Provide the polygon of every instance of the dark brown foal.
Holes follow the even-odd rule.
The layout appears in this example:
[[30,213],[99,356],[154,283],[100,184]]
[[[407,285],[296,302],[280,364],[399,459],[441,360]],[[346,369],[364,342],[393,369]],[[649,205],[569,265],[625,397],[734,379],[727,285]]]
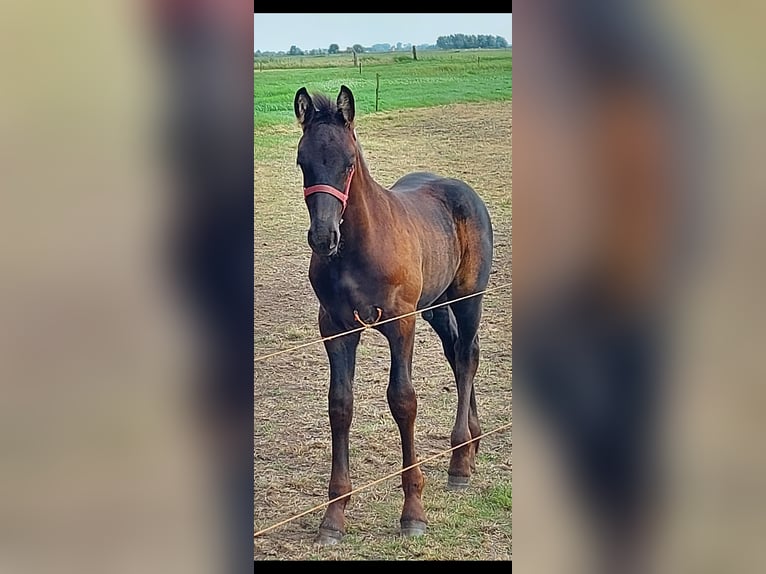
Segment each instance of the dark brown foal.
[[[359,327],[359,322],[371,324],[484,290],[489,280],[492,257],[492,227],[486,207],[475,191],[463,182],[426,173],[410,173],[387,190],[371,178],[354,131],[354,99],[350,90],[343,85],[335,103],[323,96],[310,96],[304,87],[297,91],[293,108],[304,132],[298,147],[298,162],[304,174],[304,193],[311,220],[307,241],[313,250],[308,277],[320,303],[319,322],[321,334],[326,337]],[[425,317],[442,340],[444,352],[454,372],[458,390],[458,407],[451,439],[453,447],[481,434],[473,383],[479,360],[478,332],[482,306],[481,295],[427,312]],[[328,403],[332,437],[332,468],[328,495],[332,499],[352,491],[349,475],[349,431],[353,414],[353,381],[359,332],[325,342],[331,373]],[[417,401],[411,373],[416,319],[414,315],[375,326],[389,342],[391,361],[387,400],[401,436],[403,468],[417,463],[414,435]],[[402,473],[404,504],[400,521],[403,536],[423,535],[428,521],[421,501],[425,479],[419,466]],[[449,466],[448,487],[464,488],[475,467],[476,442],[454,451]],[[328,506],[316,540],[323,545],[339,542],[345,530],[344,513],[348,497]]]

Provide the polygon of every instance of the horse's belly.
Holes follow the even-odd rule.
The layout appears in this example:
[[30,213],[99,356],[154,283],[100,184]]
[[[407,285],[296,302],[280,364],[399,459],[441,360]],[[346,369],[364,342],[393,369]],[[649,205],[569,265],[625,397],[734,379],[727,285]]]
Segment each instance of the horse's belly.
[[422,281],[422,290],[418,306],[427,305],[440,296],[449,286],[453,281],[460,263],[460,252],[457,238],[450,235],[440,235],[432,234],[422,245],[421,267]]

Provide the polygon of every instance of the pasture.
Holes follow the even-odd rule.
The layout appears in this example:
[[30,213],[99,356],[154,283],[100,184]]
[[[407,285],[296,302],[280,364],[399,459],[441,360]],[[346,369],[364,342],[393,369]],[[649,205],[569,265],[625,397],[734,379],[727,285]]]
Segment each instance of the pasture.
[[[485,200],[493,221],[495,241],[491,287],[511,283],[512,174],[511,51],[481,51],[478,65],[475,52],[422,52],[417,62],[395,60],[404,54],[383,54],[377,62],[362,55],[363,71],[342,65],[342,57],[303,57],[305,68],[296,68],[302,57],[284,58],[283,69],[254,70],[255,160],[255,238],[255,357],[318,339],[316,299],[308,281],[309,248],[305,240],[309,221],[301,190],[302,178],[294,158],[300,131],[291,109],[295,92],[300,86],[335,97],[342,82],[353,89],[357,105],[356,129],[373,178],[387,187],[409,171],[424,170],[466,180]],[[337,559],[499,560],[511,558],[511,429],[483,438],[470,488],[463,492],[446,491],[448,454],[422,465],[427,480],[422,500],[430,523],[425,537],[403,540],[397,535],[403,497],[398,476],[352,496],[347,507],[348,532],[340,546],[316,548],[312,542],[324,510],[318,510],[254,539],[254,559],[306,560]],[[317,344],[255,363],[254,461],[254,531],[326,501],[330,467],[330,434],[327,406],[329,370],[323,345]],[[386,400],[389,360],[388,343],[372,329],[361,334],[354,385],[354,413],[350,441],[350,469],[354,488],[401,468],[400,438]],[[436,335],[422,318],[418,318],[412,379],[419,399],[415,441],[420,460],[448,448],[456,404],[455,382]],[[480,420],[485,433],[511,421],[512,327],[511,288],[486,294],[480,331],[481,360],[475,383]],[[374,113],[375,73],[381,76],[381,111]]]
[[[256,60],[254,75],[254,121],[256,127],[294,122],[292,103],[296,89],[305,85],[310,92],[319,91],[335,95],[341,84],[347,85],[355,95],[358,114],[363,115],[375,111],[376,74],[380,74],[379,111],[392,111],[404,108],[423,107],[461,102],[507,101],[511,98],[512,84],[512,55],[510,50],[468,50],[456,52],[428,51],[419,53],[417,62],[405,53],[363,54],[358,56],[362,64],[362,74],[353,65],[352,56],[347,54],[328,56],[287,57]],[[263,65],[263,71],[259,71],[259,64]],[[307,67],[298,68],[302,64]]]

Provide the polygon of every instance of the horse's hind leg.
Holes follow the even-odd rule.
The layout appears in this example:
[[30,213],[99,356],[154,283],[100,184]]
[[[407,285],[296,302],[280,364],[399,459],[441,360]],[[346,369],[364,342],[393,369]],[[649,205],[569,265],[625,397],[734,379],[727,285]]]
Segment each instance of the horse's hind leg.
[[441,340],[445,356],[447,359],[454,374],[455,372],[455,346],[458,336],[457,324],[454,315],[448,306],[443,306],[428,311],[423,314],[424,319],[430,324]]
[[[455,346],[455,369],[458,397],[458,403],[455,423],[451,435],[451,443],[453,447],[468,441],[481,434],[476,404],[474,385],[474,378],[478,367],[480,350],[478,332],[482,307],[482,295],[451,304],[458,328],[458,336]],[[456,489],[465,488],[468,484],[470,475],[475,469],[475,457],[478,446],[477,441],[454,450],[451,457],[448,473],[448,488]]]
[[[477,405],[475,395],[475,386],[472,382],[471,389],[469,419],[469,427],[472,438],[479,437],[481,434],[481,430],[478,416]],[[473,443],[473,454],[471,470],[475,472],[475,456],[478,454],[480,439],[476,439]]]
[[[457,323],[454,315],[449,306],[434,309],[423,314],[424,317],[440,338],[442,342],[444,353],[451,367],[457,383],[457,374],[455,357],[458,334]],[[472,438],[480,436],[481,432],[478,416],[474,387],[471,383],[470,401],[468,417],[468,424],[470,432]],[[474,457],[471,458],[471,472],[475,471],[475,456],[478,452],[479,440],[476,440],[473,444]]]

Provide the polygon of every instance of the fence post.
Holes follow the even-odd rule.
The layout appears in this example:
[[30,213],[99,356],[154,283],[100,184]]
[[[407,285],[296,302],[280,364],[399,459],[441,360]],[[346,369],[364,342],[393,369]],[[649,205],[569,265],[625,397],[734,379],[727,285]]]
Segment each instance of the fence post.
[[413,44],[412,49],[413,58],[416,62],[417,60],[416,48]]
[[263,72],[262,71],[262,62],[259,62],[259,71]]
[[377,112],[379,108],[379,84],[380,74],[376,72],[376,82],[375,103],[375,111]]
[[362,71],[362,63],[360,58],[359,63],[359,72],[361,75]]

